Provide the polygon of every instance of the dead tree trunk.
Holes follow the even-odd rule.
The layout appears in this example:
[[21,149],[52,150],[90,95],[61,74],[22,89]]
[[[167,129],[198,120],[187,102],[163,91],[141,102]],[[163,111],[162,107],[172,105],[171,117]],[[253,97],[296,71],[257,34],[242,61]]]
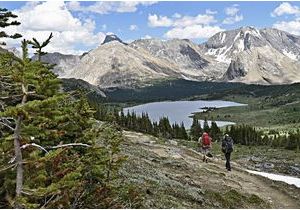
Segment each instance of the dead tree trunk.
[[15,129],[14,134],[14,147],[15,155],[16,159],[15,160],[17,165],[17,169],[16,186],[16,197],[19,197],[21,194],[22,189],[23,185],[23,167],[22,162],[23,162],[21,149],[20,140],[20,135],[22,119],[22,116],[19,116],[17,120]]

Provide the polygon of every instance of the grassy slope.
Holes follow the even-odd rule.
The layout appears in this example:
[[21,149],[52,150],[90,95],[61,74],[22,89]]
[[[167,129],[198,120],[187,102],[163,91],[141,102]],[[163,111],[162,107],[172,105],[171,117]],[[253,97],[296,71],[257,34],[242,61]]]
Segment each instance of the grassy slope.
[[[286,104],[280,105],[273,105],[274,102],[266,100],[265,97],[247,97],[239,95],[234,96],[225,96],[221,99],[228,100],[248,104],[248,106],[234,107],[230,107],[222,108],[206,113],[197,113],[196,116],[201,119],[203,119],[206,117],[209,119],[231,121],[235,122],[238,124],[246,124],[258,127],[265,129],[292,130],[300,128],[300,102],[295,97],[295,101]],[[281,99],[275,98],[279,101]]]

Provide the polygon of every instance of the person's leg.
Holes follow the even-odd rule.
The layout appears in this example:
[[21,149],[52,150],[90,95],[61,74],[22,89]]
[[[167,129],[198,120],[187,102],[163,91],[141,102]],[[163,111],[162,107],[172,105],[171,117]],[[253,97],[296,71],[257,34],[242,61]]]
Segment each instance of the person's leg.
[[206,157],[206,164],[208,161],[208,153],[210,152],[210,148],[207,148],[206,151],[205,155]]
[[225,153],[226,161],[226,169],[230,171],[231,170],[230,159],[231,153]]
[[230,153],[225,153],[226,163],[225,165],[227,170],[229,170],[229,159],[228,154]]
[[228,153],[228,163],[229,169],[227,169],[231,171],[231,166],[230,161],[231,157],[231,153],[232,152]]
[[208,152],[208,148],[203,148],[203,162],[208,162],[207,154]]

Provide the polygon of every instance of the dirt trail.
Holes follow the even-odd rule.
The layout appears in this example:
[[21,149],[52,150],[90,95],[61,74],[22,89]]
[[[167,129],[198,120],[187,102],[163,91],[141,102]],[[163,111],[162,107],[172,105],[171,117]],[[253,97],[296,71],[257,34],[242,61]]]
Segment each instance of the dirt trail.
[[[236,188],[243,192],[251,194],[255,194],[262,198],[270,203],[272,207],[277,208],[299,208],[300,206],[299,199],[298,201],[293,198],[289,195],[273,186],[273,181],[269,180],[266,178],[256,175],[251,174],[241,169],[238,165],[234,164],[233,170],[230,172],[226,172],[226,176],[223,183],[233,188]],[[200,165],[209,165],[208,167],[209,169],[214,168],[218,170],[224,171],[224,161],[217,159],[212,159],[210,163],[206,164],[200,161]],[[202,156],[198,153],[195,157],[189,159],[190,161],[194,161],[199,164],[199,160]]]
[[[233,163],[233,171],[227,172],[224,165],[224,160],[217,158],[213,158],[207,163],[202,162],[202,157],[200,153],[183,146],[178,146],[175,141],[162,142],[158,139],[154,137],[138,133],[125,131],[124,134],[127,140],[127,153],[131,154],[132,161],[140,167],[136,172],[141,174],[135,176],[136,180],[143,176],[143,182],[148,179],[159,182],[161,187],[172,185],[169,189],[178,188],[177,193],[182,188],[189,188],[193,191],[187,191],[186,194],[190,194],[193,199],[199,200],[198,203],[201,203],[200,207],[211,207],[212,204],[205,200],[201,200],[198,195],[192,196],[195,190],[199,194],[203,193],[203,189],[218,192],[225,192],[230,190],[234,190],[244,195],[256,195],[267,203],[270,208],[300,208],[300,189],[280,182],[275,182],[266,178],[248,173],[242,169],[235,163]],[[196,206],[189,206],[188,201],[183,199],[183,204],[178,207],[198,207]],[[237,205],[236,207],[246,207],[253,208],[267,206],[247,206],[246,204],[242,206]],[[224,208],[220,202],[220,206],[212,206]],[[129,169],[134,171],[134,168]],[[200,189],[201,193],[198,192]]]

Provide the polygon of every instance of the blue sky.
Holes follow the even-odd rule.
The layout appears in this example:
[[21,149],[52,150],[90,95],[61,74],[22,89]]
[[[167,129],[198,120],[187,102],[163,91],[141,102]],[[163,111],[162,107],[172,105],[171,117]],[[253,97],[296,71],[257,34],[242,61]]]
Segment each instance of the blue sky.
[[[233,29],[245,26],[254,26],[258,28],[274,27],[300,36],[300,2],[244,2],[240,2],[236,1],[232,2],[186,2],[103,2],[70,2],[54,1],[52,2],[0,2],[0,6],[7,8],[17,14],[22,25],[17,28],[9,28],[8,32],[18,31],[29,39],[33,36],[39,39],[45,39],[50,32],[54,32],[53,42],[49,47],[48,51],[59,51],[65,53],[79,54],[90,49],[97,47],[104,38],[107,33],[112,33],[116,34],[123,40],[129,42],[136,39],[145,38],[158,38],[162,39],[183,38],[191,39],[197,43],[201,43],[214,34],[220,31]],[[19,42],[13,41],[8,41],[10,45],[17,46]]]

